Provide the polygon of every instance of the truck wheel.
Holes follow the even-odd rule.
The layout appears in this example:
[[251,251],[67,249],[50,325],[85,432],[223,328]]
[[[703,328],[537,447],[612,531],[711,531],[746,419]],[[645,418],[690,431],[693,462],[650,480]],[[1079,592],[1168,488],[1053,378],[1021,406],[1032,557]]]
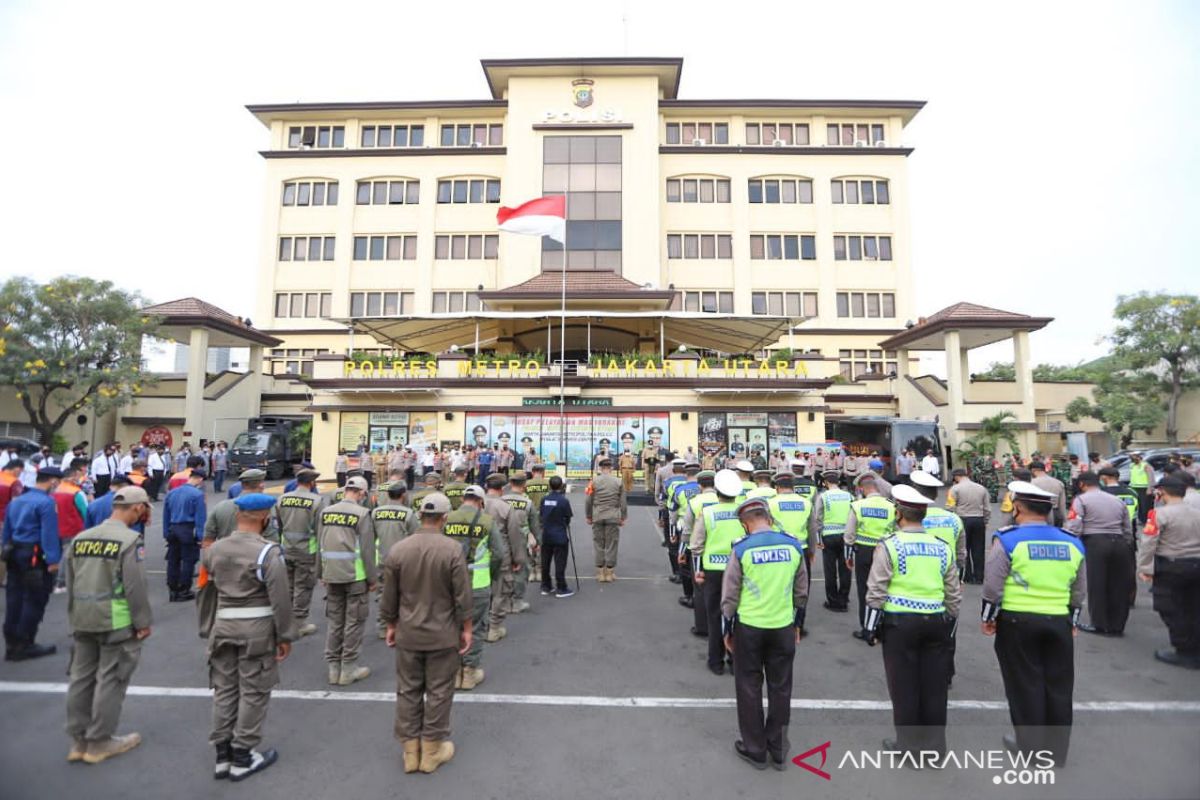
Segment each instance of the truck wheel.
[[277,480],[283,477],[284,471],[283,466],[275,465],[268,468],[267,473],[269,480]]

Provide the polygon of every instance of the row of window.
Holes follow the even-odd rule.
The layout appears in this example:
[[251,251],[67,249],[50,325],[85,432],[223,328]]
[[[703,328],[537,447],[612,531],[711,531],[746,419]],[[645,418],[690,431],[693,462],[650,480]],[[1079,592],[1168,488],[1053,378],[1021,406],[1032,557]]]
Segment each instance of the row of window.
[[[807,146],[811,144],[809,123],[802,123],[753,121],[745,124],[745,144],[749,146]],[[665,124],[665,144],[670,145],[708,144],[729,145],[728,122],[669,122]],[[883,123],[829,123],[826,127],[826,146],[880,146],[886,143]]]
[[314,206],[337,205],[339,183],[335,181],[301,181],[283,183],[282,206]]
[[[756,204],[813,204],[813,180],[806,178],[755,178],[748,181],[748,202]],[[666,180],[666,197],[668,203],[731,203],[731,183],[729,179],[717,178],[671,178]],[[880,179],[840,179],[831,180],[831,199],[834,204],[889,204],[888,181]]]
[[[358,181],[357,186],[356,201],[357,205],[383,205],[418,204],[420,195],[420,181],[415,179],[396,179],[390,180]],[[439,204],[500,203],[501,186],[500,179],[455,179],[439,180],[437,184],[437,200]]]
[[667,239],[668,259],[732,259],[732,237],[728,234],[668,234]]
[[417,235],[388,235],[354,236],[353,260],[415,260],[417,256]]
[[279,240],[278,260],[283,261],[333,261],[335,257],[335,236],[282,236]]
[[897,374],[897,352],[893,350],[864,350],[844,349],[839,351],[839,370],[841,375],[849,380],[854,380],[866,375],[872,375],[891,376]]
[[859,235],[834,235],[834,261],[847,260],[877,260],[888,261],[892,260],[892,244],[890,236]]
[[[394,125],[371,124],[360,127],[360,146],[364,148],[392,148],[421,147],[425,145],[424,124],[400,124]],[[503,146],[503,125],[492,123],[462,123],[441,125],[439,144],[444,147]],[[345,127],[341,125],[289,126],[287,145],[289,149],[328,149],[345,147]]]
[[[811,234],[780,234],[751,234],[750,239],[750,259],[755,260],[816,260],[816,236]],[[731,234],[685,234],[667,234],[667,255],[669,259],[729,259],[733,257]],[[892,260],[891,236],[838,235],[834,237],[835,260]]]
[[351,317],[409,315],[413,313],[414,303],[412,292],[351,292],[350,297],[350,313]]
[[479,311],[483,310],[483,305],[476,291],[436,291],[432,293],[432,313],[453,313]]
[[818,292],[789,292],[751,292],[751,310],[754,315],[767,314],[776,316],[807,317],[814,317],[818,315]]
[[313,360],[316,355],[330,353],[328,349],[280,349],[272,349],[264,366],[267,372],[274,375],[298,375],[313,376]]
[[327,292],[320,293],[316,292],[284,292],[275,294],[275,317],[280,318],[329,318],[332,313],[332,294]]

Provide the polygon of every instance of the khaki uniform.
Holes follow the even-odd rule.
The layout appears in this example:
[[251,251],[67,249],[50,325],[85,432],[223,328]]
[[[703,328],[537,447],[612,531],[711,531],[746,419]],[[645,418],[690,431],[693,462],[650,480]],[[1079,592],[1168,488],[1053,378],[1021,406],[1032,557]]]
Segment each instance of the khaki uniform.
[[369,614],[368,585],[376,581],[375,535],[370,513],[363,507],[349,501],[342,501],[324,509],[318,516],[319,558],[317,563],[318,577],[326,587],[326,616],[330,623],[326,641],[325,660],[331,664],[355,665],[361,648],[364,624]]
[[99,526],[83,531],[67,544],[65,553],[68,595],[68,615],[74,641],[69,671],[70,681],[67,698],[67,734],[77,741],[104,741],[115,734],[128,684],[139,660],[142,642],[135,637],[135,630],[151,627],[151,612],[146,587],[143,561],[144,555],[137,533],[111,517]]
[[641,451],[641,460],[646,491],[653,493],[655,490],[655,473],[657,469],[658,451],[655,447],[648,445]]
[[621,454],[618,460],[618,465],[624,490],[626,494],[632,491],[636,461],[632,453],[625,452]]
[[[508,544],[495,520],[481,510],[468,506],[454,511],[448,516],[444,533],[462,546],[472,580],[472,605],[473,641],[470,649],[462,658],[462,666],[480,668],[484,640],[487,634],[491,601],[491,577],[497,573],[503,560],[502,554],[507,553]],[[487,563],[481,563],[477,558],[481,544],[486,541],[489,552]],[[476,572],[486,569],[489,573],[486,586],[480,586],[484,579],[476,576]]]
[[531,516],[534,512],[532,501],[525,493],[511,492],[501,498],[512,508],[512,515],[521,531],[521,543],[510,542],[510,546],[523,550],[525,554],[525,567],[514,573],[512,597],[514,601],[523,599],[527,588],[530,565],[536,562],[533,554],[536,547],[536,540],[532,534]]
[[[394,545],[406,537],[420,525],[418,515],[409,507],[393,503],[385,496],[386,503],[374,509],[371,513],[376,545],[376,562],[381,564]],[[385,633],[386,626],[382,617],[382,607],[380,609],[378,630],[381,636]]]
[[233,500],[226,499],[219,502],[208,514],[205,524],[203,537],[206,542],[212,542],[229,536],[237,527],[236,517],[237,508]]
[[462,504],[463,492],[467,487],[467,483],[460,481],[451,481],[444,486],[443,492],[450,501],[453,510],[457,510]]
[[500,497],[488,496],[484,502],[484,511],[495,520],[500,533],[506,544],[499,570],[494,570],[492,574],[491,601],[489,628],[501,627],[512,606],[515,580],[513,565],[517,565],[523,569],[527,562],[527,551],[520,519],[514,514],[510,505]]
[[396,625],[397,693],[395,736],[402,741],[420,739],[424,742],[440,742],[449,738],[455,675],[460,668],[459,644],[462,626],[472,615],[471,578],[461,545],[433,528],[420,528],[389,551],[384,561],[384,585],[381,601],[381,611],[384,622]]
[[585,515],[591,522],[593,529],[596,568],[615,569],[618,552],[620,526],[627,516],[626,494],[622,483],[612,474],[599,474],[592,481],[592,493],[586,496]]
[[1054,506],[1054,511],[1049,520],[1051,524],[1061,527],[1065,526],[1067,518],[1066,489],[1062,481],[1046,473],[1032,478],[1031,483],[1041,489],[1055,495]]
[[210,742],[215,745],[229,743],[235,748],[253,749],[259,744],[271,691],[278,683],[278,664],[275,659],[277,643],[294,641],[297,632],[292,610],[286,570],[280,546],[254,533],[236,531],[202,551],[202,561],[217,591],[217,610],[208,641],[210,684],[214,692],[213,725]]
[[293,613],[299,625],[308,620],[312,595],[316,580],[316,566],[318,547],[316,534],[317,516],[325,501],[321,495],[299,489],[281,496],[274,510],[285,557],[287,579],[290,588]]

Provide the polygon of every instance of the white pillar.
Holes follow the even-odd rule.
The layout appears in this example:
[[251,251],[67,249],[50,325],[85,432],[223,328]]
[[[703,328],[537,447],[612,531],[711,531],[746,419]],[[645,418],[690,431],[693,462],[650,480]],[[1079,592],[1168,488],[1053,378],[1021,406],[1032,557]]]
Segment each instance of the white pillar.
[[248,370],[251,376],[247,379],[257,382],[258,390],[253,392],[247,412],[248,418],[258,417],[261,410],[261,396],[265,381],[263,377],[263,345],[252,345],[249,350]]
[[957,443],[957,426],[964,417],[964,401],[963,382],[966,378],[962,370],[963,361],[960,334],[957,330],[946,331],[943,338],[947,367],[947,391],[949,419],[944,422],[952,444]]
[[1030,355],[1029,331],[1018,331],[1014,333],[1013,342],[1015,377],[1018,395],[1022,408],[1019,421],[1026,422],[1035,422],[1032,365]]
[[969,353],[969,349],[961,349],[960,354],[960,372],[962,379],[962,398],[964,402],[968,400],[971,394],[970,384]]
[[189,342],[189,362],[185,395],[185,420],[184,429],[188,438],[199,437],[202,433],[204,402],[209,334],[204,328],[193,328],[190,333]]

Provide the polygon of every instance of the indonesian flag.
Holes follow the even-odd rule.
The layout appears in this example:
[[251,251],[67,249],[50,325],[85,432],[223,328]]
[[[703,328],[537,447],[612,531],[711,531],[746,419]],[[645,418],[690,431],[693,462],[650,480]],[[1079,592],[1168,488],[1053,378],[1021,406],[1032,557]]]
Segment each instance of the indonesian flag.
[[565,195],[552,195],[531,200],[515,208],[501,207],[497,213],[497,223],[501,231],[527,235],[547,236],[561,243],[565,243],[566,203]]

